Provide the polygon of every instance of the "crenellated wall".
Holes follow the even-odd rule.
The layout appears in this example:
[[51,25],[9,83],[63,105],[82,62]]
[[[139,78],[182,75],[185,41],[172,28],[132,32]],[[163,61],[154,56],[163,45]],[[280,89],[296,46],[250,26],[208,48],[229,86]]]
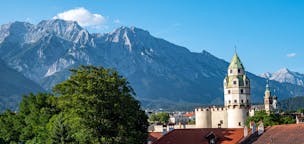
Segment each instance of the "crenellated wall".
[[211,109],[209,108],[198,108],[196,109],[195,110],[195,118],[196,128],[211,128]]

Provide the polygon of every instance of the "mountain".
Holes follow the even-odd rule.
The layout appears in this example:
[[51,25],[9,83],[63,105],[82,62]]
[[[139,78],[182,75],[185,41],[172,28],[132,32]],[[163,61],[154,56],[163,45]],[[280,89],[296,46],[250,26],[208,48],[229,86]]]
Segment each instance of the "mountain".
[[302,110],[304,109],[304,105],[303,100],[304,102],[304,96],[296,96],[298,97],[293,97],[286,99],[280,101],[279,103],[280,109],[284,110],[285,111],[296,111],[302,109]]
[[[0,57],[12,68],[20,72],[49,91],[56,84],[68,78],[70,73],[68,69],[76,67],[80,65],[93,65],[116,69],[129,80],[131,85],[137,94],[137,97],[145,107],[174,107],[177,105],[223,104],[223,80],[227,71],[228,63],[225,61],[214,56],[206,51],[199,53],[190,52],[187,48],[173,44],[163,39],[157,38],[153,36],[147,31],[134,27],[120,27],[110,33],[101,34],[95,33],[91,34],[81,27],[75,22],[59,20],[48,20],[42,21],[36,25],[22,22],[16,22],[0,26]],[[296,95],[304,94],[303,88],[299,86],[291,84],[272,81],[272,86],[277,89],[278,96],[284,98],[290,97]],[[252,86],[252,99],[256,102],[262,101],[266,80],[248,72],[247,74],[251,80]]]
[[0,61],[0,65],[1,69],[0,74],[0,112],[6,109],[17,110],[17,106],[21,99],[21,96],[25,94],[29,94],[31,92],[35,93],[36,92],[42,92],[44,91],[39,85],[32,81],[26,78],[20,73],[10,68],[1,60]]
[[303,74],[296,72],[290,71],[290,70],[286,68],[283,68],[277,71],[278,72],[270,73],[269,72],[259,75],[262,77],[272,80],[282,83],[288,83],[295,84],[300,86],[304,86],[304,74]]

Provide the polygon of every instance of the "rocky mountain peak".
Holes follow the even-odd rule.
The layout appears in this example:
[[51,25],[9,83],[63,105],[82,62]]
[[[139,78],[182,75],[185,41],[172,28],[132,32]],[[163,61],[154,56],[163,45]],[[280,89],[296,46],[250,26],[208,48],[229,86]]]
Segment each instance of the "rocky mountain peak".
[[89,33],[84,29],[80,26],[79,26],[77,22],[73,21],[67,21],[59,19],[53,19],[51,20],[44,20],[37,24],[37,25],[33,31],[34,34],[33,34],[31,38],[35,39],[36,38],[40,38],[41,35],[49,35],[47,34],[55,35],[63,39],[71,41],[77,42],[81,39],[89,40]]
[[272,73],[270,73],[268,72],[260,75],[261,77],[268,78],[268,79],[277,81],[281,83],[289,83],[298,85],[303,86],[304,86],[304,74],[299,73],[295,72],[292,71],[287,68],[282,68],[276,72]]
[[31,29],[34,25],[31,24],[26,22],[21,22],[17,21],[15,22],[14,22],[6,24],[0,26],[0,43],[6,38],[9,36],[10,36],[10,41],[17,41],[15,40],[19,39],[23,41],[26,33]]

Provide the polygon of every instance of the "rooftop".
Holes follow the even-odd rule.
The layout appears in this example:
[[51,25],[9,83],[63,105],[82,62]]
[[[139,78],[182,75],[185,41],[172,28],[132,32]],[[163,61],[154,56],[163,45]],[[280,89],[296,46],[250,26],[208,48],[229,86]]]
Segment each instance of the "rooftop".
[[237,143],[243,139],[244,135],[244,129],[242,128],[202,128],[198,129],[176,129],[168,133],[159,139],[155,142],[152,144],[208,144],[209,142],[206,136],[210,135],[210,133],[214,134],[215,138],[216,136],[216,141],[222,144],[233,144]]
[[229,66],[230,69],[244,69],[243,65],[240,59],[237,54],[236,52],[233,57]]
[[266,131],[252,144],[268,144],[272,143],[279,144],[303,144],[304,140],[304,124],[287,124],[285,125],[277,125],[266,129]]

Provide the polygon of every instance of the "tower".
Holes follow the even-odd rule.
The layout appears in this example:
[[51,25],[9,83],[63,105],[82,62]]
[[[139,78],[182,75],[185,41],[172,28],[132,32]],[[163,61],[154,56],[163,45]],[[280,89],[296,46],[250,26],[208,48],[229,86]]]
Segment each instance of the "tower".
[[250,105],[250,81],[246,75],[245,70],[242,63],[237,54],[238,53],[235,53],[228,68],[228,73],[224,80],[224,105],[227,110],[227,116],[228,128],[242,128],[245,126],[245,122],[248,116],[249,109]]
[[266,87],[264,95],[264,104],[265,110],[267,114],[270,114],[270,111],[272,111],[272,99],[271,92],[269,87],[269,83],[267,79]]
[[267,79],[266,87],[264,95],[264,104],[265,110],[267,114],[270,114],[270,112],[275,112],[277,109],[277,97],[274,95],[272,95],[269,85],[269,81]]

